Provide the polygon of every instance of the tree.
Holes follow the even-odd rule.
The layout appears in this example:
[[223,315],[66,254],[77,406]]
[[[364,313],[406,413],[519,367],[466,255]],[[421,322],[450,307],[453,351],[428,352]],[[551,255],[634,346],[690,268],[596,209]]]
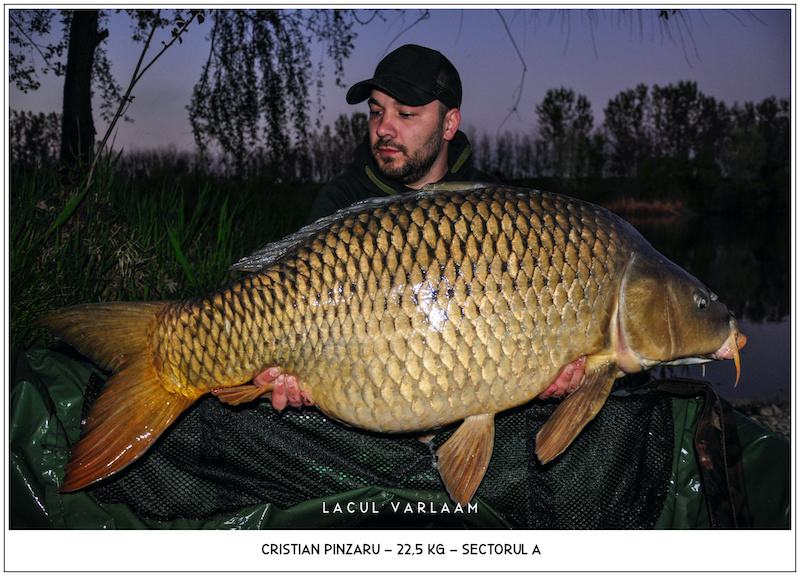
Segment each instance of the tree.
[[362,112],[353,112],[349,116],[344,114],[339,115],[334,124],[334,132],[332,141],[333,147],[333,154],[332,165],[334,172],[331,176],[335,175],[341,172],[349,162],[353,161],[353,152],[356,148],[364,139],[368,129],[368,117],[366,113]]
[[[307,107],[312,87],[321,88],[322,62],[311,64],[311,47],[316,41],[324,44],[328,58],[333,61],[335,78],[340,82],[344,60],[349,56],[355,34],[351,29],[358,20],[353,10],[320,10],[217,10],[212,12],[213,23],[208,59],[190,105],[190,117],[198,143],[203,151],[215,146],[241,168],[246,150],[264,144],[273,156],[287,150],[290,129],[303,145],[310,123]],[[63,159],[72,159],[77,150],[86,155],[94,146],[94,128],[90,100],[93,86],[103,91],[104,118],[111,119],[118,104],[122,110],[129,105],[130,99],[115,82],[104,46],[108,33],[103,26],[110,13],[100,10],[10,10],[10,79],[25,91],[38,88],[38,72],[65,75]],[[183,31],[178,29],[195,11],[125,10],[133,26],[133,39],[148,46],[156,30],[172,27],[173,39]],[[55,32],[52,25],[58,15],[63,25],[63,39],[48,44],[42,38]]]
[[652,90],[651,103],[653,112],[654,132],[655,139],[654,146],[654,155],[658,158],[676,158],[684,160],[689,158],[697,138],[698,122],[700,111],[699,101],[701,96],[695,82],[679,82],[677,86],[671,84],[665,87],[655,85]]
[[741,106],[737,104],[730,109],[728,129],[720,153],[722,168],[725,175],[738,180],[747,181],[772,178],[777,173],[788,175],[790,168],[790,126],[791,110],[789,100],[770,97],[757,104],[748,102]]
[[237,172],[244,166],[246,151],[262,144],[275,155],[275,161],[280,162],[282,153],[290,148],[290,127],[302,149],[307,143],[309,125],[308,106],[311,85],[321,86],[322,62],[315,66],[311,61],[311,47],[316,40],[325,44],[328,57],[333,60],[338,84],[342,73],[344,60],[349,56],[355,35],[351,30],[356,21],[352,11],[332,10],[220,10],[214,12],[209,56],[193,95],[189,111],[196,142],[202,152],[216,145],[219,152],[229,156]]
[[590,104],[586,96],[578,95],[577,99],[573,90],[562,87],[558,89],[549,89],[542,102],[535,107],[539,122],[539,134],[548,150],[552,175],[560,178],[581,177],[587,174],[592,140],[591,136],[594,120]]
[[59,157],[59,145],[61,130],[61,115],[56,113],[45,114],[11,110],[8,129],[9,137],[9,160],[11,166],[29,168],[38,168],[56,165]]
[[[26,93],[32,90],[37,90],[40,86],[36,60],[36,53],[42,61],[41,70],[43,74],[53,73],[57,76],[64,74],[64,65],[59,60],[67,48],[68,44],[65,35],[60,42],[44,45],[36,42],[34,38],[49,35],[52,31],[52,22],[56,11],[44,10],[9,10],[9,80],[15,83],[19,89]],[[61,23],[68,27],[66,19]]]
[[108,30],[98,30],[99,10],[75,10],[72,16],[69,37],[69,48],[65,74],[60,158],[64,165],[83,165],[94,147],[95,131],[92,112],[91,89],[95,50],[108,35]]
[[617,177],[630,178],[635,176],[644,160],[649,157],[652,144],[648,123],[650,110],[649,90],[646,85],[640,84],[634,89],[625,90],[609,101],[604,111],[604,125],[609,147],[609,172]]
[[[110,123],[115,116],[114,112],[127,104],[128,95],[123,96],[122,90],[111,73],[111,65],[103,45],[108,35],[107,29],[103,28],[108,17],[106,11],[92,10],[11,10],[9,14],[10,80],[25,92],[39,88],[38,70],[45,74],[50,72],[65,78],[62,114],[61,161],[68,166],[84,164],[94,150],[95,131],[91,100],[94,88],[101,91],[101,116]],[[154,30],[182,21],[182,11],[176,10],[169,19],[162,17],[160,11],[138,10],[127,10],[134,28],[133,39],[148,44]],[[58,14],[62,25],[62,37],[58,42],[43,44],[38,40],[53,33],[53,21]],[[66,52],[66,63],[61,62]]]
[[765,99],[756,106],[759,130],[767,146],[766,157],[762,171],[762,176],[766,176],[783,170],[788,174],[790,168],[789,163],[791,148],[791,107],[788,99],[779,100],[773,96]]
[[308,153],[311,170],[310,178],[317,182],[324,182],[343,172],[345,168],[353,159],[353,150],[362,142],[367,132],[368,119],[366,114],[362,112],[354,112],[349,115],[340,114],[334,122],[333,131],[329,125],[324,126],[321,133],[315,131],[310,138]]

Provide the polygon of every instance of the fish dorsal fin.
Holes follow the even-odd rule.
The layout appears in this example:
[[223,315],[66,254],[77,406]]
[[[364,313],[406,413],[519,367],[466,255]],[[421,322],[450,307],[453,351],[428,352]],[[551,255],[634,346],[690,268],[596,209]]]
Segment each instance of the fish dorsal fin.
[[554,412],[540,430],[536,438],[536,452],[539,459],[543,464],[548,462],[566,450],[586,425],[595,417],[606,401],[616,377],[617,367],[616,363],[610,361],[600,365],[595,369],[587,370],[584,382],[558,406]]
[[466,505],[473,497],[484,476],[492,455],[495,429],[494,414],[484,414],[467,417],[455,432],[437,451],[439,471],[446,488],[452,499],[461,505]]

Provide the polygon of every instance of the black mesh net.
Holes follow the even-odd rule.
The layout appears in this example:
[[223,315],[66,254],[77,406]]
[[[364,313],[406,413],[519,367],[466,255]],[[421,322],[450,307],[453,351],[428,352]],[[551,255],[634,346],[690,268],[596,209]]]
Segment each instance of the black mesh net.
[[[269,502],[282,510],[308,500],[328,497],[368,486],[379,486],[389,490],[444,491],[434,461],[434,451],[453,433],[454,426],[440,432],[427,444],[414,437],[373,434],[341,426],[314,409],[275,411],[267,402],[234,408],[208,396],[190,410],[136,463],[98,487],[94,496],[102,503],[125,503],[141,516],[159,520],[183,518],[199,519]],[[662,393],[611,395],[606,405],[563,455],[544,467],[534,457],[535,435],[559,402],[541,401],[498,415],[493,457],[477,496],[514,527],[547,528],[648,528],[654,525],[663,506],[671,471],[674,442],[670,399]],[[408,523],[408,517],[384,518],[383,525],[400,527]],[[94,398],[103,380],[91,381],[86,399]],[[449,525],[445,514],[428,519],[428,525]]]

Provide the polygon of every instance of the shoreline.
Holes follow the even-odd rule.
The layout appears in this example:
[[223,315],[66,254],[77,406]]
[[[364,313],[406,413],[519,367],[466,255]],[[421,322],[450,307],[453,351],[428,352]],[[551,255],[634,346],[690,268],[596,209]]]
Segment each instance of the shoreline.
[[789,397],[779,396],[770,398],[732,399],[727,400],[734,409],[771,431],[785,439],[791,442],[791,401]]

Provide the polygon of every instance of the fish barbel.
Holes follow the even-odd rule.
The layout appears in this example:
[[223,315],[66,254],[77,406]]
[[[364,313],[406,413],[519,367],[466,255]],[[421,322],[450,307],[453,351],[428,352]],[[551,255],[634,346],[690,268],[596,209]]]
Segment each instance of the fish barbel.
[[350,426],[385,433],[427,431],[464,421],[438,452],[438,470],[451,497],[463,505],[474,496],[492,456],[495,414],[527,402],[541,393],[566,365],[585,355],[585,375],[580,387],[562,402],[537,435],[537,456],[545,463],[564,451],[605,402],[616,377],[658,365],[734,358],[739,371],[739,350],[746,342],[729,310],[702,283],[660,254],[627,222],[601,207],[561,195],[519,188],[452,182],[397,196],[363,202],[325,218],[241,261],[234,268],[257,270],[203,297],[175,301],[95,303],[60,309],[37,321],[113,373],[84,423],[82,438],[73,446],[61,491],[75,491],[118,472],[144,453],[182,411],[210,391],[232,405],[264,394],[249,381],[270,365],[295,374],[323,413]]

